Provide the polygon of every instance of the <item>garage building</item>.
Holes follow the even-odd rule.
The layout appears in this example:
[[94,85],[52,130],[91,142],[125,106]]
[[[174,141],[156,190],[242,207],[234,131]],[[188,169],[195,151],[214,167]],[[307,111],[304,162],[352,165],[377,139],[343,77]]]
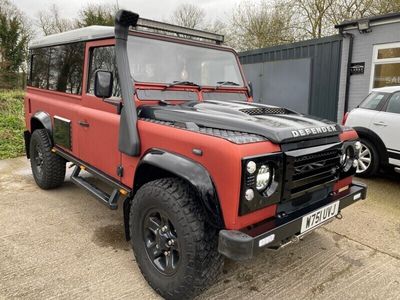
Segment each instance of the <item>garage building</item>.
[[357,106],[373,88],[387,86],[400,85],[400,12],[361,19],[346,21],[336,26],[340,34],[329,37],[243,52],[239,54],[246,76],[253,84],[255,101],[268,104],[285,106],[298,111],[337,121],[341,121],[345,112],[350,110]]

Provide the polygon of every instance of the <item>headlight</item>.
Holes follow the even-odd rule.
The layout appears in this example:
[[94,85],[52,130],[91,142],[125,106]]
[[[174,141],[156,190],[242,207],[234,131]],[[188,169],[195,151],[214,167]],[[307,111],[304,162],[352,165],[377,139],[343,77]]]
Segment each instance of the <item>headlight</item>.
[[270,182],[270,180],[272,176],[272,172],[271,168],[267,165],[263,165],[259,168],[258,173],[256,179],[256,186],[257,190],[262,191],[266,189]]
[[270,154],[243,158],[242,163],[242,182],[240,198],[239,215],[243,215],[260,209],[269,205],[279,203],[281,195],[281,190],[283,178],[282,166],[283,162],[283,153],[272,153]]

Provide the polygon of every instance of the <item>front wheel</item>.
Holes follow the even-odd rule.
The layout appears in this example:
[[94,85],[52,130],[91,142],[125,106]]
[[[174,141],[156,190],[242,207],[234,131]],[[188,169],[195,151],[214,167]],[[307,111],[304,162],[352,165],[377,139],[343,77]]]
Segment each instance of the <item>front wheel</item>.
[[362,177],[370,177],[376,174],[379,168],[379,156],[375,146],[368,140],[361,138],[361,149],[360,149],[356,175]]
[[167,178],[149,182],[140,188],[133,199],[130,212],[130,236],[136,260],[143,275],[154,290],[167,299],[190,299],[197,295],[213,282],[222,270],[223,258],[217,251],[217,230],[209,226],[205,219],[203,211],[190,187],[183,181],[173,178]]

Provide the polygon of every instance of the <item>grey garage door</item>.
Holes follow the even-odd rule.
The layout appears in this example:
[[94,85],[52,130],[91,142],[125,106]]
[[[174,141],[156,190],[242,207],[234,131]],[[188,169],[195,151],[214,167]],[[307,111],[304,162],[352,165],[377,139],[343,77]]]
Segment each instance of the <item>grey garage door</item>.
[[309,113],[310,88],[311,80],[311,58],[302,58],[304,59],[285,60],[266,62],[262,63],[248,64],[243,66],[247,79],[253,83],[254,91],[254,100],[258,102],[285,107],[303,113]]
[[281,105],[302,112],[336,121],[337,117],[341,52],[342,42],[342,36],[336,35],[334,36],[260,49],[239,53],[239,57],[247,77],[253,83],[255,99],[265,103]]

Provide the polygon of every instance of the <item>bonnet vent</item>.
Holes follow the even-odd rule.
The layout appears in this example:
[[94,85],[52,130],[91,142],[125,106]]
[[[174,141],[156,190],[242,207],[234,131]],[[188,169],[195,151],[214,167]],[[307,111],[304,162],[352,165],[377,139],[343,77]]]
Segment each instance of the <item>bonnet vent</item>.
[[258,115],[277,114],[286,114],[287,112],[285,108],[275,107],[254,107],[256,108],[252,108],[240,109],[240,111],[249,115]]

